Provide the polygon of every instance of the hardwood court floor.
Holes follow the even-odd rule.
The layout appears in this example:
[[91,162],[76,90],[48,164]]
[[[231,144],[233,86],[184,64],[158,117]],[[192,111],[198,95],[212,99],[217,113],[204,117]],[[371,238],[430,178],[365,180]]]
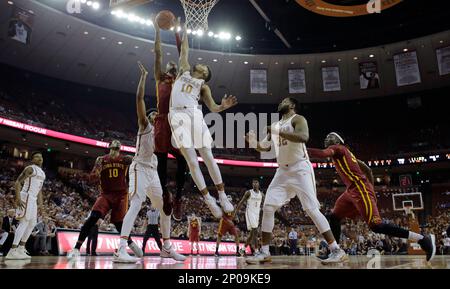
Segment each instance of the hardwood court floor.
[[363,256],[349,256],[349,262],[342,264],[338,264],[326,266],[322,265],[315,257],[297,256],[278,256],[272,257],[272,263],[261,265],[247,265],[244,258],[231,256],[217,258],[213,256],[192,256],[183,262],[179,262],[169,259],[164,259],[154,256],[143,258],[141,262],[136,264],[118,264],[112,262],[112,257],[108,256],[88,257],[82,257],[77,261],[70,261],[65,257],[34,257],[30,260],[26,261],[20,260],[5,260],[0,256],[0,269],[112,269],[326,269],[330,268],[341,269],[364,269],[368,267],[386,269],[450,269],[450,256],[436,256],[429,264],[425,261],[424,256],[380,256],[379,261]]

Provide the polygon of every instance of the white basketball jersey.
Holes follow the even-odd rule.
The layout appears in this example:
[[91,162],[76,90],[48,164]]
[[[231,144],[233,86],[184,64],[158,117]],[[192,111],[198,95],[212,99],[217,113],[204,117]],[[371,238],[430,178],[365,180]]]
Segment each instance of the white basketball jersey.
[[44,182],[46,178],[46,176],[44,172],[39,166],[35,165],[33,165],[29,166],[33,169],[33,171],[32,175],[25,180],[21,191],[26,193],[30,196],[36,198],[41,190]]
[[170,107],[175,108],[190,107],[188,108],[197,107],[200,99],[200,94],[202,85],[204,84],[204,80],[198,79],[192,77],[189,71],[186,71],[180,76],[176,79],[173,85],[171,93]]
[[286,139],[281,138],[276,132],[294,132],[294,128],[292,124],[292,120],[297,115],[295,114],[287,120],[281,120],[276,123],[272,125],[272,139],[274,143],[277,161],[280,166],[284,166],[293,164],[299,161],[309,160],[305,143],[295,143],[290,141]]
[[136,146],[136,152],[133,161],[140,164],[145,166],[149,166],[153,168],[157,168],[157,159],[154,153],[154,127],[149,123],[145,130],[142,132],[138,132]]
[[251,194],[248,200],[247,201],[246,213],[249,214],[259,214],[261,206],[262,199],[262,195],[261,191],[257,192],[255,192],[252,188],[250,191]]

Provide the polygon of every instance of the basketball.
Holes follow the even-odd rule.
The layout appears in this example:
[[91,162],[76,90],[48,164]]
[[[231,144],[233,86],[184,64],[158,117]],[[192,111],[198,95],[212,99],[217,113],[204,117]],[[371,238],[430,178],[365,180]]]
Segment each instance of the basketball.
[[158,13],[156,17],[156,22],[159,27],[164,30],[168,30],[174,25],[176,17],[175,16],[171,11],[167,10],[163,10]]

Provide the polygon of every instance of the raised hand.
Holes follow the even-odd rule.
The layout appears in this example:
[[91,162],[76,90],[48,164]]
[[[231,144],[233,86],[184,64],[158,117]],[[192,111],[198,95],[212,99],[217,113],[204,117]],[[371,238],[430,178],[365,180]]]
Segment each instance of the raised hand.
[[246,142],[249,143],[250,147],[252,148],[256,148],[258,143],[256,133],[252,130],[250,130],[244,137]]
[[138,60],[138,65],[140,69],[141,73],[141,76],[146,77],[147,77],[148,73],[148,72],[141,62],[139,61]]
[[225,110],[234,106],[237,105],[238,102],[236,97],[232,95],[226,96],[228,95],[225,95],[222,100],[221,105],[223,109],[224,110]]

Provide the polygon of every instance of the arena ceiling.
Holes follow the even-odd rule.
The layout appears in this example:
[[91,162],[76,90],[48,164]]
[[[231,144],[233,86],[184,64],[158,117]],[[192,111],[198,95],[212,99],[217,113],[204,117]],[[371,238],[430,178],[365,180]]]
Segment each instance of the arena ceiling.
[[[407,40],[450,29],[450,1],[434,0],[380,0],[383,5],[393,6],[377,14],[356,16],[355,7],[364,7],[369,0],[220,0],[209,15],[209,27],[213,30],[231,31],[235,35],[242,35],[242,40],[238,42],[233,39],[227,42],[213,41],[207,37],[197,40],[197,45],[202,49],[249,54],[274,54],[315,53],[357,49]],[[153,29],[115,20],[107,9],[109,0],[97,0],[103,5],[97,12],[87,8],[81,13],[74,16],[111,29],[147,39],[153,39]],[[179,0],[151,0],[150,3],[133,9],[134,13],[150,18],[159,11],[167,9],[182,17],[184,13]],[[69,0],[37,0],[62,11],[66,10],[65,3]],[[352,13],[333,13],[326,11],[347,10]],[[173,37],[169,37],[164,40],[173,43]]]
[[[210,84],[217,100],[225,94],[235,94],[241,103],[276,103],[281,99],[289,95],[288,70],[301,68],[306,70],[306,94],[292,95],[300,98],[304,102],[335,101],[398,94],[450,85],[450,75],[439,77],[435,49],[450,45],[450,30],[443,32],[415,39],[384,45],[355,50],[321,53],[280,55],[268,54],[243,54],[196,49],[191,50],[191,62],[204,62],[211,66],[213,78]],[[135,94],[139,73],[136,63],[139,59],[151,70],[153,66],[152,50],[154,45],[151,40],[127,34],[95,24],[42,4],[43,1],[23,0],[13,0],[14,4],[34,13],[34,24],[30,44],[25,45],[7,37],[7,31],[13,9],[6,1],[0,1],[0,62],[26,70],[88,86],[103,88]],[[397,87],[393,62],[393,55],[402,52],[405,48],[417,51],[423,83],[410,86]],[[359,86],[359,61],[378,61],[381,78],[381,89],[362,91]],[[339,66],[342,88],[339,92],[325,93],[322,86],[321,71],[322,66]],[[250,69],[267,69],[268,94],[250,94]],[[164,45],[165,61],[172,60],[176,61],[178,53],[174,45]],[[148,94],[154,95],[155,81],[150,76],[147,85]],[[301,13],[309,13],[312,18],[317,16],[313,13],[300,7]],[[256,11],[255,21],[262,21]],[[157,0],[148,7],[163,2]],[[280,42],[276,35],[272,35],[275,41]],[[394,11],[399,5],[385,11]],[[166,36],[174,37],[170,33],[165,32]],[[330,20],[327,16],[319,17]],[[332,21],[338,21],[333,16]]]

